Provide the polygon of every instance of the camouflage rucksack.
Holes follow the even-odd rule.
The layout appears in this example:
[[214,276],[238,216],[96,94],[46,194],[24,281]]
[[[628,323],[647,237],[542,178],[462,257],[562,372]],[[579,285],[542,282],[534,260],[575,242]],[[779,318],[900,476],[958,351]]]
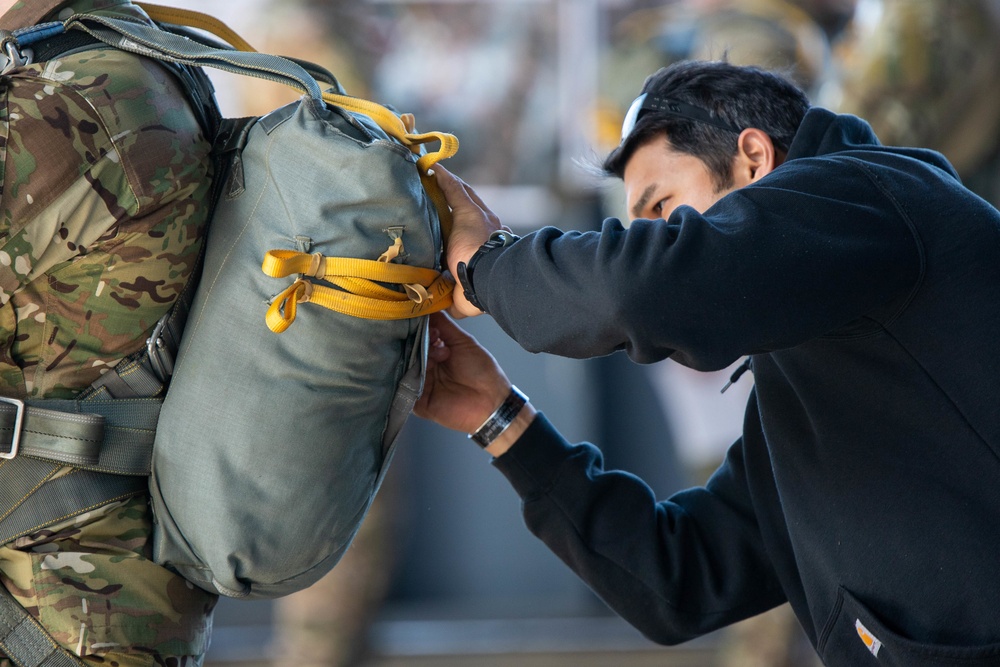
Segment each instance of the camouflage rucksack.
[[[4,43],[10,54],[21,54],[54,35],[84,35],[113,47],[193,69],[206,66],[286,83],[307,93],[301,100],[259,118],[223,120],[214,143],[219,162],[217,202],[209,230],[201,279],[192,301],[178,307],[150,339],[147,351],[119,373],[108,373],[77,401],[0,402],[0,420],[6,414],[13,437],[0,441],[0,451],[12,457],[71,448],[74,441],[90,441],[88,453],[107,479],[148,475],[155,520],[154,558],[207,590],[237,597],[275,597],[303,588],[332,568],[350,543],[386,471],[398,433],[422,387],[427,342],[426,315],[450,305],[451,282],[440,273],[442,230],[449,212],[428,168],[457,149],[455,137],[438,133],[414,134],[411,120],[378,105],[346,96],[333,76],[318,66],[254,52],[237,36],[210,16],[141,4],[166,30],[92,13],[15,32]],[[66,517],[101,502],[83,487],[52,501]],[[56,434],[43,438],[26,426],[49,418]],[[151,395],[147,383],[167,387],[166,399],[127,397]],[[169,348],[182,324],[184,332],[175,364]],[[229,43],[180,28],[181,24],[207,30]],[[23,525],[7,527],[0,507],[0,539]],[[422,145],[440,141],[440,150],[428,154]]]

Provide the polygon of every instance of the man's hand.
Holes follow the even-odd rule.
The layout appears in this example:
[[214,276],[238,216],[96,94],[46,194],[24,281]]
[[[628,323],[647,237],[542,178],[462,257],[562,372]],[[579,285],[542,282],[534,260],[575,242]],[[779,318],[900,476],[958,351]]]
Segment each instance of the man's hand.
[[[511,383],[492,355],[444,313],[435,313],[430,316],[430,334],[431,342],[424,392],[414,407],[414,413],[448,428],[466,433],[474,433],[502,403],[510,392]],[[515,441],[530,423],[536,413],[531,404],[524,406],[514,423],[486,449],[492,455],[499,456]]]
[[[446,261],[452,276],[457,280],[458,275],[457,268],[459,262],[467,263],[475,252],[488,240],[491,233],[503,228],[498,217],[489,209],[474,190],[466,183],[439,165],[435,165],[434,169],[437,180],[452,212],[453,221],[450,235],[446,242]],[[483,313],[465,298],[461,285],[457,284],[453,294],[453,304],[449,311],[454,317],[459,318],[478,315]]]

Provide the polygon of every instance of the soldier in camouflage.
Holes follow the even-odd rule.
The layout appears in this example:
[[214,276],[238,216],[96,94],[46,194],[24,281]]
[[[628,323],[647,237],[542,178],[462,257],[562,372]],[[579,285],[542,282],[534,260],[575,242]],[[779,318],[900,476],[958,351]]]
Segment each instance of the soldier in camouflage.
[[[210,176],[209,147],[176,79],[160,65],[113,49],[95,48],[69,53],[51,61],[14,68],[1,78],[0,123],[0,395],[18,398],[73,398],[126,355],[141,348],[157,320],[168,311],[195,268],[206,220]],[[89,664],[132,666],[200,664],[208,643],[215,597],[151,561],[151,519],[146,496],[142,494],[44,528],[0,547],[0,581],[60,645]],[[74,0],[57,9],[50,19],[61,19],[74,12],[97,11],[145,19],[145,14],[126,0]],[[0,652],[0,667],[9,667],[13,662]],[[4,461],[0,463],[0,485],[5,484]]]

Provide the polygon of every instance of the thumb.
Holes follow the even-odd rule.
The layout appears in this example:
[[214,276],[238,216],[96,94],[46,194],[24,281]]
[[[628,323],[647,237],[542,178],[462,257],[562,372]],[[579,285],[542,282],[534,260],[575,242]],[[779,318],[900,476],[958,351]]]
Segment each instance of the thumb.
[[453,346],[460,343],[468,341],[472,337],[465,330],[458,326],[450,316],[442,312],[437,312],[430,315],[430,326],[436,329],[439,338],[446,346]]

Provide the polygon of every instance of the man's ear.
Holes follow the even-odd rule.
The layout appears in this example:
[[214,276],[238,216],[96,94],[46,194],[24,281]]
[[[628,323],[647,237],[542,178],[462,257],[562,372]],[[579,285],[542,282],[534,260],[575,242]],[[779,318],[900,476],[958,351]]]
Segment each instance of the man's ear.
[[733,176],[739,185],[745,185],[756,181],[769,173],[781,164],[783,157],[774,145],[770,137],[762,130],[755,128],[748,128],[742,131],[738,140],[738,152]]

